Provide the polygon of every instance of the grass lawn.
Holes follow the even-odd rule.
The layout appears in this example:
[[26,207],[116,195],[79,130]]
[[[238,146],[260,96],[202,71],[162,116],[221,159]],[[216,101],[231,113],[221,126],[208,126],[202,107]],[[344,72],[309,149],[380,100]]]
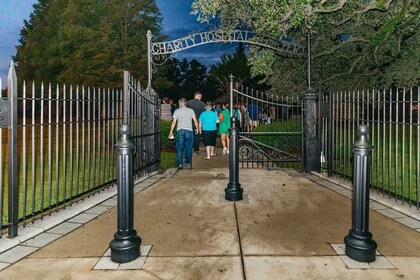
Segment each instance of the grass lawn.
[[176,167],[177,165],[177,159],[176,152],[174,151],[161,151],[161,162],[160,167],[161,171],[164,171],[170,168]]

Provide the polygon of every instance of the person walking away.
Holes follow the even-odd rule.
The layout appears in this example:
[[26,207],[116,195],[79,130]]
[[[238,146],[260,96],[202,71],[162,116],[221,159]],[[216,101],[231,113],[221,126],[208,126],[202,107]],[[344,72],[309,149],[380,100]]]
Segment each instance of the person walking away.
[[239,127],[242,131],[241,127],[242,129],[242,124],[243,120],[242,115],[241,106],[240,104],[236,104],[235,106],[234,104],[234,107],[232,111],[233,115],[233,116],[237,118],[238,121],[239,119]]
[[169,99],[169,103],[171,106],[171,117],[172,117],[174,113],[177,108],[176,104],[175,104],[173,99]]
[[222,110],[221,105],[220,103],[216,103],[214,110],[215,110],[218,115],[220,114],[221,110]]
[[216,124],[219,122],[219,118],[216,112],[213,111],[211,103],[206,103],[206,111],[201,114],[199,120],[199,132],[203,137],[203,141],[206,148],[206,157],[203,158],[210,161],[211,156],[216,156],[214,149],[216,144],[217,134],[217,128]]
[[219,115],[219,133],[221,140],[221,141],[223,148],[223,155],[225,155],[229,153],[229,129],[231,125],[230,117],[230,113],[226,103],[222,103],[222,110],[220,114]]
[[[200,115],[205,111],[206,111],[205,106],[205,104],[202,100],[201,102],[202,96],[201,92],[197,91],[194,95],[194,99],[188,101],[187,106],[187,107],[192,109],[195,113],[197,119],[199,119]],[[202,135],[198,133],[194,136],[193,147],[193,149],[195,154],[199,154],[199,148],[200,140]],[[197,129],[198,132],[198,126],[194,127],[193,125],[193,129]]]
[[[169,135],[169,139],[173,139],[173,130],[177,124],[177,130],[176,145],[178,168],[183,169],[183,155],[185,151],[185,168],[191,169],[192,154],[192,150],[194,135],[192,122],[198,128],[198,123],[197,119],[193,110],[186,107],[187,101],[184,97],[179,100],[179,108],[175,110],[172,121]],[[198,129],[197,130],[194,132],[198,134]]]
[[260,114],[262,114],[262,110],[260,106],[259,106],[253,102],[251,102],[248,106],[247,108],[249,117],[251,121],[251,130],[255,127],[257,127]]

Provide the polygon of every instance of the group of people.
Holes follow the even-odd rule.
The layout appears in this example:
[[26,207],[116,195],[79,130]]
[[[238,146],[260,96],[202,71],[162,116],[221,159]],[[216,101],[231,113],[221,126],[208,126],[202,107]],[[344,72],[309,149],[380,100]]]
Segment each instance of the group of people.
[[[209,160],[216,155],[215,150],[217,136],[219,133],[223,149],[223,155],[229,154],[229,140],[230,114],[227,103],[222,104],[220,114],[216,111],[211,103],[205,103],[201,100],[203,95],[199,92],[195,92],[194,99],[188,101],[184,98],[179,99],[179,108],[175,110],[172,116],[172,120],[169,135],[170,140],[174,138],[174,130],[176,125],[176,144],[178,168],[191,168],[192,156],[193,152],[198,155],[200,153],[199,148],[200,140],[202,139],[206,148],[206,153],[205,160]],[[185,162],[183,162],[183,156],[185,152]]]
[[[173,133],[176,125],[177,132],[176,143],[178,168],[191,168],[192,153],[199,154],[199,145],[202,138],[206,149],[206,153],[205,160],[210,160],[212,156],[216,156],[215,149],[217,137],[220,136],[221,142],[223,149],[223,155],[229,154],[229,129],[231,125],[231,115],[227,102],[214,104],[209,103],[203,103],[201,92],[196,92],[193,99],[188,101],[184,98],[179,99],[179,109],[167,98],[163,98],[163,103],[171,104],[172,121],[170,131],[169,138],[174,138]],[[240,131],[249,132],[260,123],[269,125],[271,117],[275,115],[275,108],[272,107],[264,109],[253,102],[247,104],[243,104],[235,103],[232,109],[232,114],[239,122]],[[183,156],[185,152],[185,164],[183,161]]]

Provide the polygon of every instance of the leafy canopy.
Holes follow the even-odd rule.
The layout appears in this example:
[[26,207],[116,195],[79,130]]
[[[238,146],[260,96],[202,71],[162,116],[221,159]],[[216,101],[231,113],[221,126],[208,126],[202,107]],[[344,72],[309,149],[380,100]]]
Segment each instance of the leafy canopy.
[[[232,28],[250,28],[259,33],[264,33],[279,37],[286,36],[296,42],[304,43],[307,32],[312,32],[313,79],[315,84],[332,84],[335,88],[348,89],[366,87],[411,86],[418,85],[420,78],[420,0],[273,0],[233,0],[229,1],[215,0],[195,0],[192,6],[193,12],[201,22],[219,18],[224,26]],[[306,61],[281,57],[272,51],[251,46],[249,60],[254,75],[263,74],[267,77],[266,81],[271,85],[273,93],[279,92],[292,94],[298,94],[306,88]]]
[[128,70],[137,78],[144,81],[147,79],[147,46],[146,33],[148,29],[157,35],[160,31],[161,16],[154,0],[57,0],[53,1],[41,0],[35,6],[29,20],[25,22],[21,34],[20,44],[17,48],[18,75],[27,80],[32,80],[113,87],[121,86],[122,70]]

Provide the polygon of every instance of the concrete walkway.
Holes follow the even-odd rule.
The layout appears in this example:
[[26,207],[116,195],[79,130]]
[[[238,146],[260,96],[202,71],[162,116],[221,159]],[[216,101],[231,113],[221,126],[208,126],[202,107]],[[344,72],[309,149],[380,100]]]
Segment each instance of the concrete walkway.
[[[348,190],[314,175],[303,175],[292,170],[240,169],[241,182],[249,201],[232,203],[223,200],[224,189],[228,182],[227,156],[221,156],[221,150],[217,150],[219,155],[209,161],[203,160],[203,154],[194,157],[193,170],[170,170],[164,174],[158,174],[135,185],[135,228],[142,239],[143,256],[134,264],[122,266],[109,262],[106,252],[116,230],[116,198],[112,197],[78,215],[0,255],[0,269],[3,262],[0,279],[258,279],[420,279],[420,236],[415,223],[412,229],[395,220],[403,217],[388,217],[378,211],[392,210],[380,203],[371,203],[375,209],[370,212],[370,229],[378,246],[378,257],[376,262],[369,264],[353,262],[343,255],[342,248],[343,239],[351,226],[351,203]],[[17,257],[20,251],[23,257]]]

